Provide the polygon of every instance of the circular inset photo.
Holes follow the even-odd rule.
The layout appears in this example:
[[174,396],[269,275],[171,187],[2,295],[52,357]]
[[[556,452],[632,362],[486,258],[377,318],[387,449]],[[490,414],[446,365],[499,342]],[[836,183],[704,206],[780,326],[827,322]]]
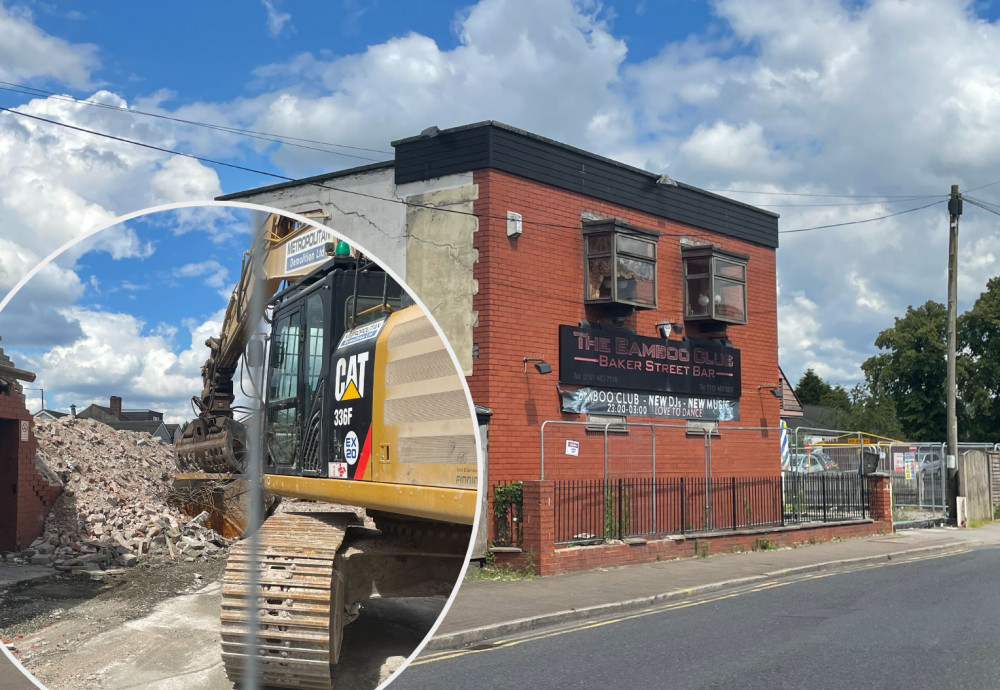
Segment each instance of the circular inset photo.
[[0,592],[0,632],[11,655],[0,659],[0,683],[28,674],[48,688],[176,687],[180,677],[186,687],[376,688],[402,667],[435,628],[466,566],[478,507],[479,447],[476,415],[459,362],[434,318],[389,267],[348,238],[309,219],[266,207],[215,203],[154,209],[133,214],[63,247],[29,274],[0,304],[0,485],[11,485],[15,500],[0,502]]

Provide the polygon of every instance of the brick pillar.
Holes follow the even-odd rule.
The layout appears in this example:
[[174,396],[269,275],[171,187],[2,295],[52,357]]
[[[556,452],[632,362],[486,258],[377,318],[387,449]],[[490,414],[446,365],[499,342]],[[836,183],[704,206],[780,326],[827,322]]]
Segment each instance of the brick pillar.
[[554,509],[554,483],[549,480],[527,480],[522,483],[523,506],[522,547],[534,571],[540,575],[550,574],[555,548]]
[[871,518],[878,522],[886,522],[889,526],[889,532],[892,528],[892,503],[891,480],[890,475],[883,473],[875,473],[868,476],[869,513]]

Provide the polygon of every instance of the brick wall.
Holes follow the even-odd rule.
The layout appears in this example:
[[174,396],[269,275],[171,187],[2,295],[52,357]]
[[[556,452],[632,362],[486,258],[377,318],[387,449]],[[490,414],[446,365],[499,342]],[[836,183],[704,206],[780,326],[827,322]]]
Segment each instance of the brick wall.
[[[479,170],[473,175],[480,192],[474,208],[481,221],[474,241],[480,257],[474,273],[480,287],[472,305],[480,317],[472,335],[480,350],[469,383],[475,401],[493,410],[490,426],[490,482],[539,477],[540,424],[547,419],[584,420],[586,416],[561,413],[558,392],[558,325],[599,319],[603,310],[583,305],[583,241],[580,229],[582,212],[620,218],[631,224],[662,233],[658,245],[658,309],[633,314],[625,323],[642,335],[655,335],[656,321],[683,322],[681,236],[712,242],[726,249],[748,254],[747,277],[748,325],[728,327],[728,336],[741,351],[742,371],[741,421],[736,426],[778,426],[779,401],[760,387],[778,384],[775,252],[771,249],[691,227],[493,170]],[[780,471],[779,434],[756,431],[726,432],[724,422],[722,436],[712,442],[713,474],[743,476],[774,475]],[[687,438],[683,429],[676,429],[662,444],[657,437],[657,475],[665,476],[702,474],[705,458],[703,438]],[[523,234],[517,238],[507,238],[505,217],[508,210],[523,214]],[[603,457],[590,455],[576,462],[576,476],[590,477]],[[523,357],[542,357],[553,366],[553,374],[539,375],[530,365],[524,373]],[[683,420],[629,420],[684,424]],[[688,335],[696,335],[693,323]]]
[[[12,387],[9,392],[0,394],[0,552],[18,551],[28,547],[42,532],[45,518],[61,491],[60,487],[50,485],[33,465],[38,444],[33,432],[33,420],[25,405],[24,396]],[[28,441],[21,441],[21,424],[26,421],[29,426]]]

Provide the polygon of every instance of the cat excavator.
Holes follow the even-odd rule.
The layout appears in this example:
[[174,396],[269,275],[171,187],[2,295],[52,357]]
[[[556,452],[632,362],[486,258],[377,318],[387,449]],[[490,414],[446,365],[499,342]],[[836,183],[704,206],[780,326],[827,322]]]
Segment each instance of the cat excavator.
[[[360,606],[371,596],[407,596],[450,591],[457,579],[470,541],[477,503],[477,448],[475,424],[460,373],[430,319],[391,276],[325,229],[272,213],[261,225],[248,251],[219,336],[208,340],[210,355],[202,369],[203,391],[193,399],[198,413],[176,445],[175,497],[189,514],[207,512],[209,525],[230,538],[253,534],[232,546],[223,581],[221,624],[223,662],[232,682],[296,688],[331,688],[345,625],[357,617]],[[260,372],[258,413],[241,422],[234,415],[234,377],[241,363]],[[255,500],[266,515],[275,497],[298,499],[311,510],[278,511],[259,524],[251,508]],[[261,463],[256,474],[251,463],[251,439],[259,437]],[[255,334],[263,315],[270,327],[267,338]]]

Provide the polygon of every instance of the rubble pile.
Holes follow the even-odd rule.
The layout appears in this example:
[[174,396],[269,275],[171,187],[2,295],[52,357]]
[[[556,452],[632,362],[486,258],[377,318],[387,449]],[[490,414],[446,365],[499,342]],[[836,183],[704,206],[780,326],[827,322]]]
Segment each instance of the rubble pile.
[[65,417],[57,420],[35,420],[35,434],[39,442],[35,464],[50,481],[61,483],[63,490],[46,520],[43,534],[20,556],[34,564],[50,565],[59,570],[101,574],[114,569],[133,566],[142,558],[158,557],[189,561],[210,558],[225,550],[229,542],[205,525],[209,513],[203,513],[192,519],[168,502],[174,473],[174,454],[172,446],[145,432],[119,431],[95,420]]

